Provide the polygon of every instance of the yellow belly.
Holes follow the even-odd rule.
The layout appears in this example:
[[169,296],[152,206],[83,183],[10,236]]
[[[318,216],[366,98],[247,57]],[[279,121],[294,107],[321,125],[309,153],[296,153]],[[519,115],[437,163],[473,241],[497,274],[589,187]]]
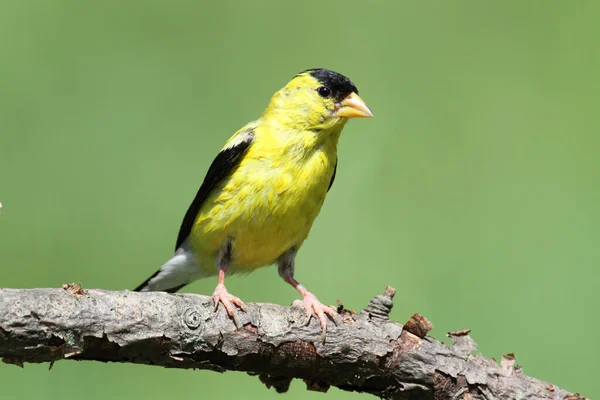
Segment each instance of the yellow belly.
[[229,272],[248,272],[259,267],[274,263],[281,254],[293,247],[299,247],[306,238],[312,225],[322,206],[336,163],[335,147],[329,151],[317,151],[305,160],[289,163],[274,158],[258,157],[252,151],[247,155],[233,174],[212,192],[201,209],[191,233],[190,244],[201,266],[207,273],[216,272],[215,258],[220,248],[230,239],[232,244]]

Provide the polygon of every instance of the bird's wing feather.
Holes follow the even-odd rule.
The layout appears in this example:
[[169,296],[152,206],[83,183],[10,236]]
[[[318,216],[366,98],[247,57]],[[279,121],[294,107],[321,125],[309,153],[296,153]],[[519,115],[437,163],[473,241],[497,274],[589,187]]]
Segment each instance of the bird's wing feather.
[[254,132],[252,128],[240,130],[237,134],[232,137],[228,143],[219,153],[213,161],[193,201],[189,207],[182,222],[177,239],[175,251],[181,246],[190,233],[196,218],[204,202],[216,185],[231,173],[231,172],[239,163],[243,156],[254,140]]
[[330,190],[334,182],[336,174],[337,168],[338,160],[336,157],[336,164],[335,164],[333,173],[328,187],[328,191]]

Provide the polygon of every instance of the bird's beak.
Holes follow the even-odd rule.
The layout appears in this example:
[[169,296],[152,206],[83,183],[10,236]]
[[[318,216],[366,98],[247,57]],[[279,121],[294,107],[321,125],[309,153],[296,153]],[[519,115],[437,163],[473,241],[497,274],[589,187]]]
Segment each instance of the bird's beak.
[[366,105],[364,101],[355,93],[351,93],[351,94],[341,101],[339,110],[337,111],[336,115],[340,117],[353,118],[369,118],[374,117],[372,113]]

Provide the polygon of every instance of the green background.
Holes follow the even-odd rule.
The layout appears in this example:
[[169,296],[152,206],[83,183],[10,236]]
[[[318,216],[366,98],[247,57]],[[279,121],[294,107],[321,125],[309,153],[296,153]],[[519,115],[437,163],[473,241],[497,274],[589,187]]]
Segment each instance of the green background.
[[[447,331],[471,327],[483,354],[496,358],[514,351],[525,373],[594,398],[600,395],[597,383],[600,323],[598,285],[600,258],[599,78],[599,3],[591,1],[523,1],[257,2],[2,0],[0,4],[0,175],[0,287],[56,287],[75,280],[87,288],[133,289],[170,256],[181,220],[216,152],[235,130],[261,114],[271,95],[299,71],[324,66],[350,76],[377,118],[349,122],[341,138],[337,179],[298,259],[297,278],[328,304],[340,298],[348,308],[360,309],[388,284],[398,289],[392,317],[401,322],[418,311],[434,322],[433,336],[443,339]],[[146,366],[64,361],[48,372],[48,365],[0,366],[1,399],[167,399],[192,399],[228,396],[267,399],[284,399],[244,373],[171,370]],[[228,289],[248,302],[290,303],[297,296],[272,267],[228,279]],[[325,395],[305,391],[303,382],[295,381],[285,399],[358,399],[361,395],[332,389]],[[208,280],[191,284],[186,291],[210,294],[216,282]]]

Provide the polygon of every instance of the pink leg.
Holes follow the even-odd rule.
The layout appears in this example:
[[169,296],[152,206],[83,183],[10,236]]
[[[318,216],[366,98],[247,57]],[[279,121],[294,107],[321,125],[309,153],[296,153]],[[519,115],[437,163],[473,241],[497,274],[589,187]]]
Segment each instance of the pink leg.
[[319,319],[322,330],[322,335],[323,341],[325,341],[327,326],[327,319],[326,315],[330,316],[335,323],[335,318],[338,314],[334,308],[325,305],[320,302],[315,295],[310,292],[290,275],[286,274],[283,277],[285,281],[291,285],[303,296],[302,305],[305,308],[307,317],[307,325],[314,312]]
[[216,313],[220,302],[225,308],[227,313],[233,320],[237,328],[241,327],[240,326],[239,321],[237,317],[236,307],[238,307],[245,312],[245,305],[239,298],[232,295],[228,292],[224,284],[226,268],[222,267],[219,270],[218,279],[218,283],[212,296],[215,308]]

